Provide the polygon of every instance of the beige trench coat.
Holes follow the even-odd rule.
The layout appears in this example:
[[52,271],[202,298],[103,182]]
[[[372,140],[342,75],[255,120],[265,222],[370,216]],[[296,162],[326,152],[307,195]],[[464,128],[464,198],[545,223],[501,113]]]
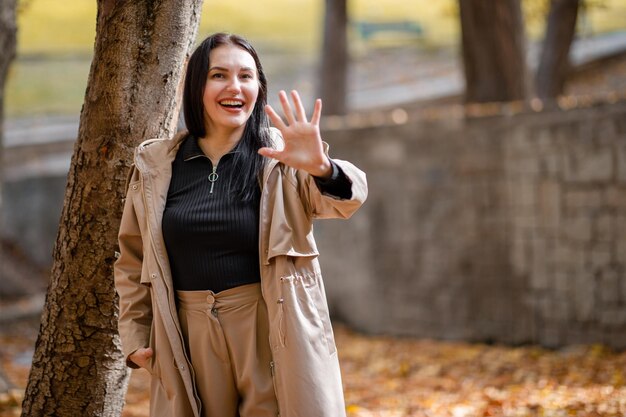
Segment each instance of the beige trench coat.
[[[270,339],[273,361],[268,365],[272,372],[281,417],[345,417],[345,409],[339,365],[313,233],[312,220],[318,218],[349,218],[367,198],[367,188],[365,174],[349,162],[335,160],[352,183],[352,199],[344,200],[321,194],[312,176],[271,160],[264,170],[260,208],[260,264],[262,293],[268,308],[270,327]],[[178,318],[170,268],[161,230],[161,223],[171,175],[171,164],[186,133],[180,133],[171,140],[154,139],[144,142],[135,150],[135,163],[130,175],[119,234],[119,256],[114,266],[116,288],[119,294],[120,305],[119,328],[124,353],[126,357],[140,347],[153,347],[154,354],[149,363],[151,377],[151,417],[201,417],[201,404],[195,388],[193,370],[186,352]],[[282,139],[277,129],[272,129],[272,138],[276,148],[282,148]]]

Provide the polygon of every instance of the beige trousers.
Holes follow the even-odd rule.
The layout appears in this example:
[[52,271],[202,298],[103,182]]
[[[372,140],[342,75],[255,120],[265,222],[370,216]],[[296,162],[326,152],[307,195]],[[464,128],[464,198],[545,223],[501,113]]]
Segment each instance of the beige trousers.
[[180,321],[195,376],[196,387],[202,403],[202,417],[277,417],[278,410],[270,367],[271,355],[269,340],[269,323],[266,306],[261,294],[260,284],[249,284],[216,293],[209,291],[177,291]]

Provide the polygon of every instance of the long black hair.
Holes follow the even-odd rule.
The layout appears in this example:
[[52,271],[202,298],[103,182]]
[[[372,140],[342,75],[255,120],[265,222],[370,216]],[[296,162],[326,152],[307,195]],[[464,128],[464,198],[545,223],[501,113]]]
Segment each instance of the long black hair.
[[216,33],[206,38],[195,50],[190,57],[187,67],[183,96],[183,107],[185,122],[190,134],[197,138],[201,138],[207,135],[204,119],[205,111],[203,100],[204,90],[210,66],[210,53],[213,49],[222,45],[233,45],[246,51],[254,58],[259,82],[259,91],[254,108],[248,120],[234,156],[234,175],[231,179],[229,185],[230,191],[243,201],[252,201],[257,191],[259,178],[265,165],[265,158],[256,152],[262,147],[270,146],[269,122],[264,110],[267,100],[267,81],[258,54],[249,42],[239,35],[223,33]]

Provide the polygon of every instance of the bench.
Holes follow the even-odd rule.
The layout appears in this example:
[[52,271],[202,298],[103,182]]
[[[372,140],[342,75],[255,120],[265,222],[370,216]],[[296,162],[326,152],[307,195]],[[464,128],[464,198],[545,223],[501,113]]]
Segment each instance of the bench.
[[389,33],[406,34],[416,38],[422,37],[424,33],[423,27],[418,23],[414,21],[404,20],[399,21],[357,21],[354,25],[358,33],[363,40],[367,41],[379,33]]

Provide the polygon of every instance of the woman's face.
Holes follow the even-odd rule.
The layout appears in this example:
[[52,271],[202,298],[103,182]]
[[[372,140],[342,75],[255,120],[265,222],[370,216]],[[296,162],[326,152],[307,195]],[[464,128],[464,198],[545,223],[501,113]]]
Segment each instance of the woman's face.
[[227,44],[216,47],[210,52],[209,69],[203,96],[203,101],[205,112],[205,124],[207,128],[207,135],[217,130],[233,130],[244,127],[254,108],[259,92],[259,81],[254,58],[245,50],[236,46]]

